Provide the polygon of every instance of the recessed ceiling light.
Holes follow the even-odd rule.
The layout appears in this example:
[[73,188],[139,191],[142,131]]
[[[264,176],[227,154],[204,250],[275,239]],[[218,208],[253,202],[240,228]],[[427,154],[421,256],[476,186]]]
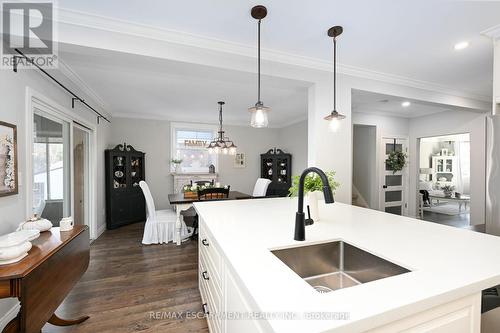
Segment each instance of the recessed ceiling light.
[[400,104],[404,107],[409,107],[411,104],[409,101],[405,101]]
[[456,43],[454,46],[454,49],[457,50],[462,50],[468,47],[469,46],[469,42],[465,41],[461,41],[463,42]]

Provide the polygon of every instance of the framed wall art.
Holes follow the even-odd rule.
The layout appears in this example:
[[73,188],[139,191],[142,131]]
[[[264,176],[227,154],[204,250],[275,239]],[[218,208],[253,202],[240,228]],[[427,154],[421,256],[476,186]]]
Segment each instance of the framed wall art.
[[234,157],[234,168],[245,168],[246,166],[246,157],[245,153],[236,153]]
[[0,197],[3,196],[18,194],[18,175],[17,152],[17,126],[15,125],[0,121]]

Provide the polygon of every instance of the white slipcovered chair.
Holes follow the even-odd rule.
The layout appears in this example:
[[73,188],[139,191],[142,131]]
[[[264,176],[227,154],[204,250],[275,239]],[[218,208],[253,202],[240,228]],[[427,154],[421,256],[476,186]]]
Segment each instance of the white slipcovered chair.
[[267,190],[271,182],[271,180],[263,178],[258,178],[254,187],[254,190],[252,196],[255,197],[265,197],[267,192]]
[[[146,203],[147,219],[145,224],[142,244],[158,244],[167,243],[174,240],[176,225],[176,221],[177,217],[175,212],[172,209],[160,210],[155,209],[154,201],[146,181],[142,181],[138,184],[142,190],[145,197]],[[188,230],[184,222],[182,220],[181,238],[184,238],[188,236]]]

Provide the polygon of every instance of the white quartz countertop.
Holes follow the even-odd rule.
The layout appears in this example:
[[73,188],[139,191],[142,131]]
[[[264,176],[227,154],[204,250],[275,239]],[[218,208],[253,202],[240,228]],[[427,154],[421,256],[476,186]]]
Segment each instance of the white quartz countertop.
[[[287,320],[273,319],[268,321],[275,332],[285,333],[300,332],[363,332],[428,309],[479,292],[484,289],[500,284],[500,238],[484,234],[338,203],[328,205],[320,204],[320,221],[306,228],[306,242],[293,241],[295,213],[297,209],[297,198],[277,198],[272,199],[244,200],[195,203],[195,207],[212,235],[220,247],[227,262],[234,270],[259,310],[265,313],[283,312],[304,313],[316,312],[335,313],[348,313],[348,320]],[[335,240],[342,240],[410,270],[411,272],[323,294],[317,292],[269,251],[273,249],[320,243]]]

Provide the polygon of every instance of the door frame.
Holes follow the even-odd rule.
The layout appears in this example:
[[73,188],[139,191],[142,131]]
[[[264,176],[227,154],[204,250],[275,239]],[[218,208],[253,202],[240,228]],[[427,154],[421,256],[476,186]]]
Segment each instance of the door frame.
[[33,142],[33,128],[34,106],[49,115],[68,122],[70,126],[70,201],[71,212],[74,212],[74,187],[73,142],[73,128],[76,122],[88,128],[90,132],[89,143],[90,143],[89,152],[89,209],[88,224],[90,231],[90,239],[97,239],[97,195],[96,191],[97,187],[97,127],[89,121],[35,90],[30,87],[26,87],[25,106],[25,143],[25,158],[26,162],[25,177],[25,196],[26,200],[25,215],[25,219],[32,217],[33,193],[33,179],[32,175],[33,165],[33,147],[31,143]]
[[[89,128],[79,122],[73,121],[72,124],[72,132],[76,128],[84,132],[88,135],[88,145],[89,145],[87,153],[88,155],[84,161],[88,174],[88,179],[84,181],[88,187],[84,192],[89,192],[84,194],[84,203],[85,225],[89,225],[92,213],[94,207],[93,202],[91,199],[92,191],[92,179],[91,173],[94,172],[92,166],[92,160],[91,156],[93,131]],[[74,179],[75,181],[74,173],[75,169],[74,162],[74,155],[73,158],[72,177],[72,192],[73,196],[71,201],[73,205],[72,208],[73,216],[74,214],[74,206],[75,198],[74,193],[75,188]],[[71,152],[74,153],[74,142],[72,142]],[[73,140],[73,135],[71,139]]]
[[402,216],[409,216],[409,203],[410,177],[410,168],[411,158],[409,154],[409,145],[410,143],[409,136],[399,135],[390,135],[384,134],[380,136],[379,142],[378,171],[378,180],[379,202],[378,210],[385,212],[385,191],[383,187],[385,180],[386,171],[384,166],[386,161],[385,146],[384,140],[391,140],[395,139],[400,140],[405,140],[406,142],[407,166],[402,170],[403,184],[403,207]]

